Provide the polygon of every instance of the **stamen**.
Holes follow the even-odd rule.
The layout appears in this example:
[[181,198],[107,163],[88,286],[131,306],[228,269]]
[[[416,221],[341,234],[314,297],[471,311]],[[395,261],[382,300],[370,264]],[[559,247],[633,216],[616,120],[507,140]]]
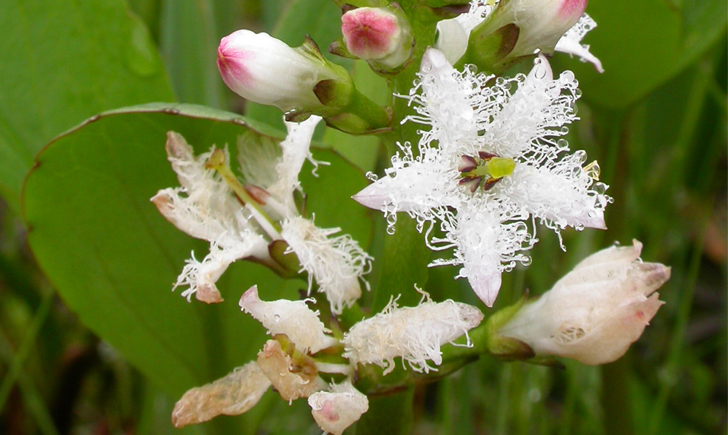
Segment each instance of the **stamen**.
[[496,183],[504,177],[509,176],[513,173],[516,163],[514,159],[498,157],[497,155],[483,151],[478,151],[478,158],[465,155],[461,157],[458,167],[461,177],[458,184],[465,186],[469,189],[471,193],[474,193],[482,183],[484,191],[488,191],[494,187]]

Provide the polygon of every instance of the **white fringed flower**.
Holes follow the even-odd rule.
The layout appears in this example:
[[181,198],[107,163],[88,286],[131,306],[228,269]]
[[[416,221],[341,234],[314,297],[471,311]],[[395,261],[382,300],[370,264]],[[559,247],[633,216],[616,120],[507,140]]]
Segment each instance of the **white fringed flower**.
[[172,415],[172,422],[175,427],[180,428],[187,425],[205,422],[219,415],[239,415],[251,409],[260,399],[271,384],[255,362],[251,362],[238,368],[224,377],[206,385],[191,389],[185,393],[175,405]]
[[314,393],[308,397],[308,403],[312,410],[312,415],[321,429],[330,434],[335,435],[341,435],[343,431],[357,421],[368,409],[368,401],[367,396],[359,392],[348,380],[340,384],[334,385],[330,392],[323,391]]
[[415,371],[426,372],[437,369],[427,362],[431,361],[436,365],[440,365],[442,361],[440,346],[457,339],[482,321],[483,315],[477,308],[466,304],[449,300],[439,303],[427,301],[415,307],[407,307],[397,308],[396,301],[391,301],[383,312],[356,324],[345,334],[343,341],[345,348],[344,357],[348,357],[353,364],[376,364],[384,368],[384,375],[394,370],[394,359],[400,357]]
[[531,347],[537,357],[548,356],[568,357],[590,365],[605,364],[620,358],[641,335],[645,327],[664,303],[658,299],[659,294],[654,292],[670,278],[670,268],[658,263],[644,263],[640,259],[642,244],[635,240],[632,246],[607,248],[588,257],[554,285],[552,289],[533,302],[529,301],[504,325],[496,332],[502,336],[517,339]]
[[316,227],[312,221],[298,216],[287,220],[283,222],[281,234],[298,258],[302,268],[309,274],[309,293],[314,279],[319,287],[319,291],[325,293],[334,314],[340,314],[345,307],[350,306],[361,296],[360,278],[369,272],[372,258],[348,235],[332,236],[340,232],[340,228],[334,228],[324,229]]
[[[272,261],[267,246],[273,240],[285,240],[291,249],[299,258],[303,269],[309,273],[309,285],[315,280],[330,302],[334,312],[338,314],[346,306],[351,305],[361,294],[359,279],[370,270],[371,259],[348,234],[329,238],[333,234],[340,232],[340,228],[322,229],[298,215],[293,193],[301,188],[298,177],[305,161],[309,160],[315,167],[327,163],[314,161],[310,152],[310,142],[320,117],[312,116],[302,123],[286,123],[288,133],[287,138],[279,143],[272,139],[244,134],[238,138],[238,159],[246,186],[239,186],[250,198],[242,208],[230,186],[215,170],[205,167],[216,148],[196,157],[191,146],[177,133],[169,132],[166,150],[182,187],[161,190],[152,200],[163,215],[181,230],[192,236],[210,241],[210,253],[201,261],[189,259],[174,287],[189,286],[182,294],[189,299],[193,293],[197,299],[210,303],[223,301],[215,283],[233,261],[248,257],[254,257],[264,262]],[[224,161],[229,162],[228,152],[224,151]]]
[[241,309],[250,314],[266,328],[271,335],[284,334],[294,343],[298,349],[305,353],[315,353],[320,350],[337,344],[338,340],[324,334],[329,332],[319,318],[319,313],[308,308],[307,301],[292,301],[283,299],[269,302],[263,301],[259,298],[257,286],[253,286],[243,294],[239,302]]
[[492,87],[485,85],[495,77],[474,73],[468,69],[459,73],[447,61],[443,53],[429,48],[424,55],[418,82],[409,97],[418,114],[407,119],[430,126],[429,130],[422,132],[416,157],[410,144],[399,145],[401,152],[392,158],[392,166],[384,176],[354,196],[355,200],[368,207],[382,210],[392,226],[398,212],[406,212],[417,221],[421,230],[425,224],[438,224],[445,235],[441,238],[428,236],[428,245],[435,250],[455,248],[454,258],[437,260],[430,265],[463,264],[458,277],[467,278],[476,294],[489,306],[493,304],[500,287],[500,273],[511,270],[517,263],[527,264],[529,260],[521,251],[528,249],[537,241],[528,230],[527,223],[536,219],[549,228],[559,231],[565,228],[605,228],[603,210],[611,199],[605,195],[606,185],[593,182],[598,175],[598,166],[594,163],[583,168],[586,156],[582,150],[568,155],[568,144],[561,137],[568,132],[567,124],[576,119],[573,105],[578,97],[577,82],[569,70],[555,80],[546,59],[541,56],[528,76],[519,75],[512,79],[498,78]]
[[223,301],[215,283],[231,263],[241,258],[251,256],[262,259],[268,259],[267,242],[258,232],[256,225],[249,220],[249,212],[238,204],[230,189],[215,172],[205,168],[205,164],[213,151],[195,157],[192,148],[179,133],[169,132],[167,137],[166,150],[173,169],[177,174],[181,187],[161,190],[151,199],[162,215],[179,229],[193,237],[206,240],[211,243],[210,252],[202,261],[197,261],[193,256],[183,270],[174,286],[190,286],[181,294],[189,299],[194,293],[197,299],[209,303]]

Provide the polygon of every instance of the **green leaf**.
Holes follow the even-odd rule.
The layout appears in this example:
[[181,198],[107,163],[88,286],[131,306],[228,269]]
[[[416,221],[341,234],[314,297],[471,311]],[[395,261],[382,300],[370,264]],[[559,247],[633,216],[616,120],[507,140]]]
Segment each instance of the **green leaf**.
[[18,212],[22,180],[32,165],[34,156],[52,138],[96,113],[116,107],[154,101],[170,101],[174,99],[160,59],[143,23],[131,14],[124,0],[92,2],[29,0],[8,0],[0,8],[0,29],[4,29],[0,45],[0,102],[0,172],[0,194]]
[[216,65],[216,54],[219,40],[216,28],[214,0],[164,0],[162,4],[160,46],[175,90],[179,100],[186,103],[203,104],[219,108],[223,107],[223,84]]
[[689,2],[672,2],[661,0],[616,0],[590,3],[587,12],[597,21],[598,27],[587,35],[583,42],[590,45],[590,51],[601,59],[606,73],[599,75],[593,67],[557,54],[559,69],[573,69],[579,79],[584,98],[591,102],[612,108],[623,108],[631,105],[677,74],[697,59],[719,38],[723,37],[726,28],[727,14],[724,0],[709,0]]
[[[252,284],[258,284],[262,299],[298,298],[297,289],[306,289],[306,283],[300,280],[284,281],[256,263],[234,263],[217,283],[226,302],[207,306],[194,300],[190,304],[170,289],[192,250],[199,259],[208,253],[207,243],[188,237],[162,218],[149,200],[159,189],[179,185],[164,152],[166,131],[178,131],[201,153],[213,145],[235,144],[238,135],[249,130],[278,139],[280,135],[273,130],[247,121],[238,115],[197,106],[156,104],[122,109],[100,115],[56,139],[45,148],[26,181],[23,202],[31,247],[40,265],[70,307],[85,324],[111,344],[173,397],[178,397],[187,389],[213,380],[252,359],[265,341],[264,330],[256,321],[240,312],[236,301]],[[308,192],[307,211],[315,214],[319,226],[339,226],[366,245],[371,233],[371,223],[364,209],[348,198],[367,184],[363,175],[331,151],[317,151],[314,158],[331,162],[331,166],[320,166],[317,179],[304,167],[301,184]],[[235,159],[235,146],[230,146],[231,153]]]

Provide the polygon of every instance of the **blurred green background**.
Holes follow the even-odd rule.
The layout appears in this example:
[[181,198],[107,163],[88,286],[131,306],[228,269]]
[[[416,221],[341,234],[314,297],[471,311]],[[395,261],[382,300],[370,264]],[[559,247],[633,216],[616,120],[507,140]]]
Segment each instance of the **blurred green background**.
[[[169,422],[171,407],[184,389],[210,380],[248,361],[264,341],[258,329],[245,344],[238,339],[252,326],[238,314],[235,302],[245,283],[261,281],[281,292],[301,287],[301,283],[285,283],[253,265],[234,269],[222,284],[236,289],[223,308],[206,311],[168,291],[191,248],[204,252],[204,244],[188,241],[157,216],[147,197],[130,194],[174,185],[174,177],[165,165],[159,133],[172,123],[202,141],[232,137],[246,129],[216,113],[169,119],[160,114],[124,114],[107,116],[54,142],[39,158],[23,198],[23,181],[42,148],[57,136],[99,112],[148,102],[195,103],[240,113],[281,128],[279,111],[250,104],[246,106],[222,84],[214,62],[219,39],[241,27],[269,31],[294,46],[308,33],[323,49],[338,36],[339,11],[331,0],[104,0],[90,1],[0,0],[0,423],[0,434],[321,433],[303,400],[289,406],[269,393],[250,414],[176,431]],[[581,258],[616,241],[627,245],[633,237],[644,242],[643,260],[672,265],[672,279],[659,291],[666,304],[623,359],[599,368],[566,361],[566,371],[484,358],[441,382],[415,390],[414,434],[726,434],[726,290],[727,220],[726,1],[618,0],[592,1],[586,10],[599,24],[584,40],[605,64],[602,76],[577,60],[555,54],[554,71],[573,69],[581,83],[580,121],[572,126],[569,139],[572,149],[584,149],[599,162],[614,203],[607,209],[607,231],[564,232],[565,253],[551,231],[539,231],[532,266],[506,275],[496,309],[515,302],[527,287],[533,295],[543,293]],[[353,234],[380,254],[384,227],[379,216],[360,216],[346,223],[321,199],[327,180],[349,180],[330,195],[350,195],[364,182],[363,171],[381,170],[376,139],[320,130],[320,145],[337,150],[357,166],[336,165],[342,171],[303,181],[318,217]],[[478,305],[466,283],[452,280],[456,268],[430,269],[426,288],[437,298],[451,297]],[[334,60],[351,68],[361,90],[384,104],[387,86],[361,63]],[[165,270],[145,266],[143,252],[158,246]],[[156,239],[150,248],[133,238],[136,232]],[[114,216],[126,209],[137,222]],[[114,252],[95,248],[113,244]]]

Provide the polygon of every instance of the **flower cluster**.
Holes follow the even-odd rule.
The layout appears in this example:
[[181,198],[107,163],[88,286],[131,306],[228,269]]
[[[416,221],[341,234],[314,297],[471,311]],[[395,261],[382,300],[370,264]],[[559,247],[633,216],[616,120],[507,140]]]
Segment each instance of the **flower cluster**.
[[[392,235],[398,212],[408,213],[433,251],[452,250],[452,256],[435,259],[429,266],[459,265],[458,278],[466,278],[479,298],[490,308],[500,290],[502,273],[531,261],[526,253],[536,242],[537,223],[559,233],[564,229],[605,228],[606,185],[599,181],[599,166],[582,151],[571,152],[565,137],[575,119],[579,84],[570,70],[555,76],[546,58],[556,50],[578,55],[601,71],[601,64],[580,41],[596,24],[584,12],[587,0],[473,0],[467,12],[448,20],[456,7],[426,0],[416,15],[387,0],[371,7],[342,6],[342,38],[330,44],[331,53],[365,60],[374,72],[391,79],[395,89],[408,89],[412,78],[397,78],[413,62],[420,62],[416,80],[407,95],[393,95],[408,100],[408,113],[401,113],[404,103],[382,108],[358,92],[347,71],[326,59],[310,38],[296,49],[266,34],[240,30],[221,40],[217,64],[225,84],[244,98],[283,109],[289,135],[281,141],[247,132],[236,143],[240,177],[231,171],[229,149],[213,149],[198,156],[180,134],[169,132],[165,151],[182,187],[163,189],[152,200],[163,216],[185,233],[210,242],[210,252],[200,262],[193,254],[174,285],[187,287],[182,296],[212,303],[223,301],[216,282],[231,263],[245,258],[264,264],[284,277],[308,280],[308,295],[269,301],[261,299],[256,284],[239,298],[240,310],[256,319],[270,336],[254,359],[219,380],[187,391],[175,406],[172,418],[176,427],[206,421],[218,415],[236,415],[250,410],[271,387],[286,401],[307,399],[314,419],[325,432],[340,435],[369,409],[368,395],[435,379],[431,371],[451,372],[486,352],[500,358],[539,362],[555,356],[572,358],[588,364],[601,364],[618,359],[639,336],[662,304],[655,292],[669,277],[669,267],[640,261],[641,244],[610,248],[588,257],[540,298],[498,311],[486,323],[479,308],[449,299],[436,303],[425,293],[419,305],[399,307],[395,296],[379,314],[358,305],[373,258],[338,228],[319,228],[299,211],[294,194],[302,189],[298,177],[306,160],[318,168],[309,148],[318,121],[349,134],[384,134],[398,129],[392,118],[425,126],[400,144],[384,175],[352,197],[362,205],[382,211]],[[534,62],[530,72],[509,77],[502,73],[523,58]],[[396,376],[392,384],[378,381],[393,371],[399,358],[402,369],[421,374]],[[425,9],[430,11],[429,24],[438,19],[437,29],[414,22]],[[435,47],[424,47],[421,40],[436,41]]]
[[[290,401],[307,397],[314,418],[321,428],[330,433],[340,434],[368,409],[368,398],[351,385],[351,377],[359,364],[389,365],[385,374],[394,369],[394,358],[400,358],[416,371],[437,370],[427,362],[442,363],[440,346],[457,339],[482,321],[483,315],[477,308],[450,300],[438,303],[427,300],[416,307],[397,308],[396,303],[392,301],[384,312],[356,324],[340,339],[336,339],[320,320],[318,311],[311,310],[308,305],[312,300],[298,301],[280,300],[267,302],[259,299],[258,290],[255,285],[242,296],[239,303],[242,310],[250,314],[264,326],[273,337],[264,346],[257,359],[210,384],[190,390],[176,404],[173,414],[173,423],[179,427],[208,420],[218,415],[235,415],[248,411],[271,385],[284,399]],[[345,347],[343,356],[349,360],[340,364],[318,362],[312,357],[318,352]],[[329,385],[318,374],[345,375],[344,381]]]

